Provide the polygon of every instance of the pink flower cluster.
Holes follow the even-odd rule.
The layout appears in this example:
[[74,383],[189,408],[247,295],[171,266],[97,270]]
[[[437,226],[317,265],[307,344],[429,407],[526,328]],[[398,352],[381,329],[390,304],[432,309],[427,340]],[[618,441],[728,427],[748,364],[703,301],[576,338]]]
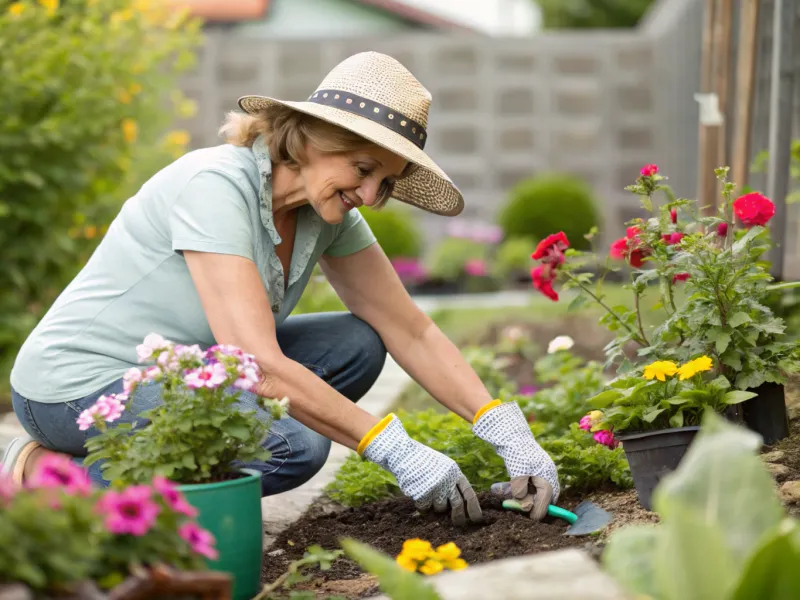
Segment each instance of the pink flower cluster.
[[108,423],[118,420],[124,411],[124,403],[128,398],[127,394],[112,394],[108,395],[103,395],[90,407],[82,412],[77,419],[77,423],[81,431],[86,430],[95,425],[100,421]]
[[[593,440],[598,443],[606,446],[612,449],[616,448],[619,444],[618,440],[614,437],[612,432],[607,430],[598,430],[593,433]],[[579,424],[580,429],[584,430],[591,433],[599,417],[599,411],[593,411],[580,419]]]
[[479,243],[492,244],[496,244],[502,240],[502,230],[498,226],[485,223],[472,223],[462,220],[455,220],[447,224],[446,230],[447,234],[451,237],[466,239]]
[[426,274],[424,266],[419,259],[413,258],[402,258],[398,257],[391,260],[392,265],[400,279],[405,283],[409,282],[416,283],[424,280]]

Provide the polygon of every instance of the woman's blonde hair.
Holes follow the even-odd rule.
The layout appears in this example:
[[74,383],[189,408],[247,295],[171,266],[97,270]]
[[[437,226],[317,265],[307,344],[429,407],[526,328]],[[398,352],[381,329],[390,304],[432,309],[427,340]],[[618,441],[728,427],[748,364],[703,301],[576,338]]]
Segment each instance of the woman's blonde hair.
[[307,114],[282,106],[275,106],[256,115],[247,114],[233,111],[228,113],[219,133],[226,142],[237,146],[250,147],[259,135],[264,134],[271,158],[275,162],[294,167],[304,164],[306,160],[305,148],[308,143],[319,152],[337,154],[373,148],[376,144],[348,130]]

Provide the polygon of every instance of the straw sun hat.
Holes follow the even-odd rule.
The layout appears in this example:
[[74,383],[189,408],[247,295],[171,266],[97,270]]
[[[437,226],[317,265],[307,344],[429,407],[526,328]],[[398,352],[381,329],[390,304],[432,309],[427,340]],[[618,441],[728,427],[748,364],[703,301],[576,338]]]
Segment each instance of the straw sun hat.
[[354,132],[419,166],[408,176],[397,181],[392,197],[435,214],[450,216],[458,215],[464,208],[463,196],[447,175],[424,151],[427,135],[428,112],[432,97],[420,82],[396,60],[386,55],[374,52],[364,52],[349,57],[333,68],[307,100],[300,102],[278,100],[270,97],[251,95],[240,98],[238,104],[246,113],[257,114],[279,104],[319,118]]

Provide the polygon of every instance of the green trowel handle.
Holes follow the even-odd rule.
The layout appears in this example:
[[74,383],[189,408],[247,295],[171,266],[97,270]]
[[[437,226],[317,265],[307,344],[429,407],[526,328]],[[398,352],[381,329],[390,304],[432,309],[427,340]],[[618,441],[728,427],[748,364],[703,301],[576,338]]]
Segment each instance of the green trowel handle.
[[[566,521],[571,525],[577,521],[577,516],[573,513],[567,510],[551,504],[548,507],[547,514],[552,517],[560,518]],[[517,500],[504,500],[502,503],[503,508],[512,510],[521,511],[521,506]]]

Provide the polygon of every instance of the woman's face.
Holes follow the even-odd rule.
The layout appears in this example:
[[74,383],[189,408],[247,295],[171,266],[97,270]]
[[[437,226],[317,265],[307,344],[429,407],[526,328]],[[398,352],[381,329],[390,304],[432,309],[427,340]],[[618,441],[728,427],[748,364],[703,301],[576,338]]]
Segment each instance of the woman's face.
[[377,147],[343,154],[323,154],[309,147],[306,152],[307,163],[299,169],[305,188],[306,198],[314,210],[328,223],[335,224],[341,222],[347,212],[363,205],[372,206],[379,202],[384,194],[389,192],[408,164],[406,160],[383,148]]

